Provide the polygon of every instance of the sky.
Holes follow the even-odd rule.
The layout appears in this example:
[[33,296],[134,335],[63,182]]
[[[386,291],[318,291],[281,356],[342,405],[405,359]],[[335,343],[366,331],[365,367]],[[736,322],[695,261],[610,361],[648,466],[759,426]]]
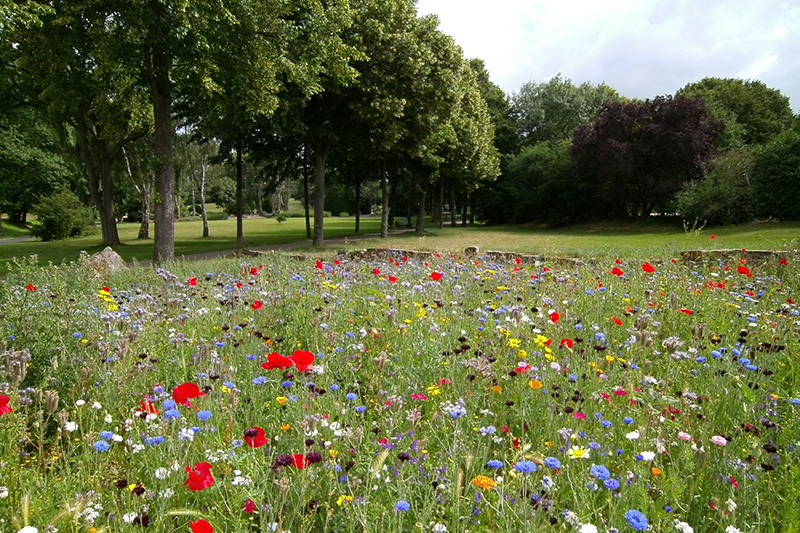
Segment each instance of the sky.
[[518,92],[525,82],[545,82],[559,74],[575,83],[606,83],[625,97],[642,99],[674,93],[688,84],[709,77],[758,80],[788,97],[794,113],[800,112],[800,0],[508,0],[417,0],[419,15],[436,14],[440,21],[440,30],[452,36],[467,58],[483,58],[492,80],[509,95]]

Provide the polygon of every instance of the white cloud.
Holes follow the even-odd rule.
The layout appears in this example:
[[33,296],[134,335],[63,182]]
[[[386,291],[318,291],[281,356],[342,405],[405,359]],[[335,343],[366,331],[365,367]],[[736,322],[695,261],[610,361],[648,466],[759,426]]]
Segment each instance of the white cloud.
[[789,96],[794,110],[800,108],[800,57],[795,48],[800,36],[800,7],[781,0],[706,0],[699,2],[692,0],[497,0],[489,4],[483,0],[418,0],[417,7],[421,14],[438,13],[441,30],[453,36],[467,57],[477,57],[484,60],[493,80],[509,94],[516,91],[527,81],[545,81],[560,73],[576,82],[607,83],[625,96],[643,98],[673,93],[687,84],[709,76],[757,79]]

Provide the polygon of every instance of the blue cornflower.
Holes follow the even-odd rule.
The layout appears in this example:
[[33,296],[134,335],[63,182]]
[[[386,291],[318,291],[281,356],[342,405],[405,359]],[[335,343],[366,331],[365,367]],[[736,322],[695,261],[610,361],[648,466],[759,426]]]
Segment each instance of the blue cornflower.
[[526,460],[522,460],[524,461],[519,461],[514,465],[514,469],[520,472],[525,473],[529,473],[537,471],[537,465],[532,461]]
[[569,374],[568,377],[569,381],[573,382],[577,381],[578,378],[577,377],[575,374]]
[[789,399],[789,401],[791,404],[796,405],[800,404],[800,399],[794,398]]
[[101,431],[99,435],[102,439],[106,439],[107,440],[113,438],[113,432],[105,430],[103,431]]
[[625,417],[623,420],[624,423],[627,424],[631,424],[635,421],[633,419],[629,417]]
[[76,333],[73,333],[73,337],[76,338],[80,338],[82,337],[82,333],[78,332],[74,332]]
[[286,381],[284,381],[281,383],[282,387],[287,388],[289,388],[293,386],[293,382],[288,380]]
[[163,402],[162,403],[162,408],[166,410],[173,409],[175,409],[177,404],[176,403],[176,402],[170,399],[168,399]]
[[608,420],[602,420],[601,423],[602,426],[606,428],[612,427],[612,422],[611,422]]
[[264,376],[259,376],[251,380],[252,384],[257,385],[261,385],[268,382],[268,378]]
[[210,411],[206,410],[202,410],[197,412],[197,417],[202,421],[206,421],[213,417],[213,413]]
[[617,490],[621,487],[619,481],[613,478],[611,478],[603,481],[603,485],[606,489],[613,490]]
[[706,357],[702,356],[697,356],[699,357],[696,357],[695,361],[699,363],[702,363],[706,361]]
[[233,447],[238,447],[236,448],[243,446],[244,442],[242,439],[233,439],[231,443]]
[[346,394],[345,399],[351,401],[357,399],[357,395],[354,393],[351,392]]
[[634,509],[630,509],[624,514],[625,518],[634,530],[642,531],[646,530],[649,526],[646,516],[640,511]]
[[163,443],[165,440],[163,436],[157,436],[153,437],[149,437],[145,439],[145,444],[152,446]]
[[224,381],[222,385],[229,389],[235,389],[236,387],[236,386],[233,382],[229,381]]
[[102,440],[101,441],[94,442],[93,447],[96,451],[103,452],[107,451],[109,449],[109,445],[106,441]]
[[487,466],[491,468],[502,468],[503,466],[503,461],[494,459],[487,462]]
[[560,460],[554,457],[546,457],[544,460],[544,465],[548,467],[553,469],[557,469],[561,467],[561,464]]
[[595,442],[590,442],[589,444],[588,442],[588,447],[593,450],[597,450],[600,449],[601,445],[599,443]]
[[336,391],[339,390],[339,386],[337,384],[333,384],[328,388],[332,391]]
[[362,405],[355,407],[355,411],[358,413],[363,413],[366,411],[366,407]]
[[590,469],[590,473],[595,477],[600,480],[606,480],[610,479],[610,472],[606,466],[600,465],[592,465]]
[[176,419],[180,418],[181,414],[179,413],[181,412],[176,409],[169,409],[164,412],[164,417],[167,419]]
[[216,346],[221,348],[225,346],[226,344],[225,342],[219,341],[215,343]]
[[164,388],[162,385],[157,385],[153,387],[153,392],[157,394],[163,393],[165,389]]
[[410,503],[404,500],[400,500],[396,503],[395,508],[399,511],[406,511],[410,509]]

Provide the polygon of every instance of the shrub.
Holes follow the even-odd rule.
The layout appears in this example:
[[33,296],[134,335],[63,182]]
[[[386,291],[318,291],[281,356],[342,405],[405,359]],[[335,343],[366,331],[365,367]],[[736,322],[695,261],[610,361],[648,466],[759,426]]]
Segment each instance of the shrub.
[[754,158],[752,183],[754,204],[757,217],[762,218],[776,217],[782,220],[800,220],[800,204],[797,200],[800,193],[800,135],[794,132],[789,131],[777,137],[773,141],[757,150]]
[[33,211],[37,219],[32,228],[32,233],[44,241],[61,240],[86,234],[91,226],[94,218],[91,210],[81,203],[75,194],[68,190],[64,190],[45,197],[34,207]]

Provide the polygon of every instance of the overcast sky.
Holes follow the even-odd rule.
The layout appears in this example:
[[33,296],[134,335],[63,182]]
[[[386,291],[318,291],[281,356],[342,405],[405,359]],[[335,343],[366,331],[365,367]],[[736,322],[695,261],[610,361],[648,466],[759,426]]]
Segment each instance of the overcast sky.
[[626,97],[645,98],[674,93],[687,84],[708,77],[735,78],[758,80],[788,96],[795,114],[800,110],[800,1],[760,0],[469,0],[417,0],[418,13],[439,15],[441,31],[452,36],[468,58],[484,59],[492,80],[508,94],[517,92],[526,81],[545,82],[559,73],[577,84],[587,81],[596,84],[604,82]]

